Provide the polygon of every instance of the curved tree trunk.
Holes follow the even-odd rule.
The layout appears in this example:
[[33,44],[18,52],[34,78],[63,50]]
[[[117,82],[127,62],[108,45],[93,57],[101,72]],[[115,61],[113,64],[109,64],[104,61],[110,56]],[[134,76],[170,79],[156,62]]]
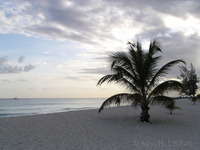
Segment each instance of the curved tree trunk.
[[141,106],[142,112],[140,116],[140,121],[143,122],[149,122],[149,120],[150,116],[148,112],[150,108],[149,109],[148,105],[143,105]]

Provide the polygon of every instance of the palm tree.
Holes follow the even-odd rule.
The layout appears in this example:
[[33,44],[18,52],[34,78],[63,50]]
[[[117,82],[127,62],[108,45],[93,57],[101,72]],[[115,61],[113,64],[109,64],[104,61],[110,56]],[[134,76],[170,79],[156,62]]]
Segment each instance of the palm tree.
[[129,47],[128,52],[118,51],[120,52],[115,52],[110,55],[110,58],[112,62],[111,67],[111,71],[113,71],[113,74],[103,76],[98,82],[97,85],[100,85],[105,82],[109,83],[111,82],[118,83],[126,87],[131,93],[122,93],[114,95],[104,101],[99,110],[100,113],[105,107],[111,105],[109,104],[114,104],[123,102],[127,102],[135,107],[140,106],[142,111],[140,117],[140,122],[149,122],[149,118],[150,116],[148,112],[150,108],[149,105],[152,104],[160,104],[166,107],[174,100],[170,97],[166,96],[166,94],[174,90],[180,91],[182,87],[180,82],[175,80],[171,80],[160,82],[161,77],[164,77],[172,66],[179,63],[186,63],[182,60],[176,60],[169,62],[160,68],[158,68],[158,64],[162,56],[155,55],[159,52],[162,52],[158,43],[157,40],[152,40],[149,46],[148,52],[144,51],[140,42],[134,43],[128,42]]
[[167,108],[170,112],[171,115],[173,111],[177,109],[182,109],[179,107],[175,106],[175,101],[173,101],[167,105],[166,106],[166,110]]

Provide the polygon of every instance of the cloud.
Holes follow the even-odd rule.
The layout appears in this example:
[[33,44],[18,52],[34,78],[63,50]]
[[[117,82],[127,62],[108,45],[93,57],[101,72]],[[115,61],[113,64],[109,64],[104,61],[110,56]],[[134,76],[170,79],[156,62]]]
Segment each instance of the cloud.
[[29,80],[21,79],[16,80],[19,82],[27,82]]
[[0,65],[5,65],[7,63],[8,59],[8,57],[6,56],[2,57],[0,57]]
[[165,29],[165,25],[163,23],[163,18],[168,15],[185,18],[189,15],[199,18],[199,12],[200,2],[196,0],[190,1],[189,0],[183,1],[167,1],[165,2],[157,0],[147,1],[149,0],[143,0],[139,1],[135,0],[131,1],[127,0],[110,0],[106,1],[100,0],[99,1],[93,0],[87,0],[85,3],[81,0],[66,1],[62,0],[44,0],[40,2],[29,0],[20,0],[17,2],[6,2],[2,3],[2,13],[1,18],[5,20],[2,21],[4,29],[9,23],[11,32],[17,32],[30,34],[41,37],[54,38],[77,41],[80,42],[87,42],[98,43],[101,36],[104,40],[119,38],[113,35],[112,30],[117,27],[123,29],[124,27],[145,28],[142,32],[146,32],[146,30],[155,30],[155,28],[160,26],[160,29]]
[[25,56],[20,56],[18,60],[19,63],[21,63],[25,60]]
[[72,75],[74,76],[67,76],[64,78],[68,80],[81,81],[93,81],[91,80],[96,81],[100,78],[98,78],[93,76],[87,75],[80,76],[76,76]]
[[[8,7],[16,7],[17,11],[16,12],[6,9],[2,10],[3,25],[6,29],[8,24],[12,25],[7,32],[11,32],[24,34],[28,34],[34,36],[46,38],[52,38],[70,40],[78,42],[95,43],[100,42],[96,38],[101,38],[105,40],[108,38],[114,38],[112,34],[108,34],[112,27],[120,19],[117,19],[118,11],[117,9],[113,10],[106,5],[105,2],[101,1],[95,2],[97,1],[90,0],[85,3],[81,2],[77,0],[71,1],[72,5],[68,6],[64,5],[64,1],[59,0],[55,2],[50,0],[45,0],[41,2],[30,1],[26,1],[23,5],[23,1],[21,1],[12,5],[4,4]],[[7,15],[8,13],[11,14],[9,18]],[[108,18],[112,14],[113,18]],[[32,20],[29,24],[27,23]],[[5,31],[0,32],[6,32]]]
[[[35,67],[34,65],[28,64],[25,65],[12,62],[9,61],[7,56],[3,56],[5,57],[0,57],[0,74],[18,73],[24,72],[28,72],[34,69]],[[18,62],[20,63],[24,61],[24,56],[20,56],[22,57],[19,57]]]
[[29,72],[29,71],[34,69],[36,67],[34,65],[28,64],[30,65],[25,65],[22,70],[25,72]]
[[44,91],[49,91],[51,89],[45,88],[41,89]]
[[[82,58],[91,58],[89,59],[83,59],[77,66],[84,66],[81,68],[76,66],[73,73],[78,73],[76,72],[79,68],[79,73],[86,74],[100,74],[107,73],[108,70],[103,70],[107,65],[99,59],[94,60],[98,55],[104,57],[110,51],[126,49],[127,45],[125,43],[129,40],[136,40],[147,41],[156,37],[159,39],[163,49],[163,56],[164,62],[179,58],[186,60],[187,62],[191,62],[198,68],[200,68],[200,64],[198,56],[200,47],[199,41],[200,37],[200,10],[200,1],[196,0],[171,0],[167,1],[155,0],[131,0],[106,0],[108,1],[100,0],[99,1],[93,0],[70,0],[66,1],[62,0],[44,0],[40,1],[26,0],[21,0],[14,2],[9,2],[5,1],[0,4],[0,20],[1,26],[0,33],[15,33],[33,36],[48,39],[71,41],[75,43],[79,43],[82,51],[79,55]],[[2,72],[24,72],[34,69],[34,65],[27,65],[23,66],[15,65],[6,65],[8,57],[0,58],[0,63],[2,63],[4,67]],[[82,65],[84,60],[88,61],[87,65]],[[24,62],[24,57],[23,56],[18,62]],[[88,69],[86,66],[90,64]]]
[[149,38],[162,35],[163,36],[171,30],[165,23],[165,17],[172,16],[187,19],[188,16],[193,16],[198,19],[200,18],[199,12],[200,2],[196,0],[192,1],[182,1],[184,0],[174,1],[170,0],[165,2],[157,0],[150,1],[146,0],[137,1],[137,0],[129,1],[131,0],[110,0],[106,1],[100,0],[99,1],[93,0],[88,0],[84,2],[81,0],[66,1],[62,0],[44,0],[39,2],[30,0],[24,1],[25,0],[20,0],[16,2],[6,2],[2,3],[1,17],[2,19],[2,28],[6,28],[11,30],[6,30],[0,32],[17,33],[29,35],[44,38],[66,40],[77,42],[84,44],[100,45],[102,46],[110,42],[128,40],[135,38]]
[[174,59],[179,59],[177,58],[183,59],[188,62],[192,62],[196,64],[198,64],[200,63],[199,58],[200,51],[199,50],[200,46],[199,39],[200,41],[200,36],[196,34],[191,35],[187,37],[182,33],[180,32],[176,33],[172,33],[167,37],[161,37],[159,38],[163,51],[164,55],[167,56],[167,60]]
[[23,82],[28,82],[28,80],[22,79],[12,80],[4,79],[0,79],[0,81],[6,83],[10,83]]
[[5,79],[0,79],[1,82],[7,83],[11,83],[13,81]]
[[112,73],[111,72],[108,67],[100,67],[98,68],[93,68],[87,69],[89,68],[85,69],[82,69],[81,73],[82,71],[82,73],[93,74],[99,74],[104,75]]

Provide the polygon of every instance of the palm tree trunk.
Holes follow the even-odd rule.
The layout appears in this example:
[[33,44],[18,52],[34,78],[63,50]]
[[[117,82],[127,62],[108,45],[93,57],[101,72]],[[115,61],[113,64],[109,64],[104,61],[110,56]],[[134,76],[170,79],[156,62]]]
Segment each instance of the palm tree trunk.
[[141,106],[142,112],[140,116],[140,121],[143,122],[149,122],[149,120],[150,116],[148,112],[150,108],[149,109],[148,105],[143,105]]
[[195,105],[195,95],[192,95],[191,100],[192,98],[193,105]]
[[172,116],[172,110],[170,108],[170,113]]

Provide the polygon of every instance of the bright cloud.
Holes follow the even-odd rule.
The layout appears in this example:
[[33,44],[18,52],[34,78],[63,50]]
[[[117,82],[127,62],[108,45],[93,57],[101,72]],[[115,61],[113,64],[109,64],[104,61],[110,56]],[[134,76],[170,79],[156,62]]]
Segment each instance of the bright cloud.
[[183,32],[185,36],[188,36],[196,33],[200,35],[200,20],[192,16],[189,16],[185,18],[180,18],[172,16],[166,16],[164,20],[166,26],[169,27],[172,31],[173,32]]

